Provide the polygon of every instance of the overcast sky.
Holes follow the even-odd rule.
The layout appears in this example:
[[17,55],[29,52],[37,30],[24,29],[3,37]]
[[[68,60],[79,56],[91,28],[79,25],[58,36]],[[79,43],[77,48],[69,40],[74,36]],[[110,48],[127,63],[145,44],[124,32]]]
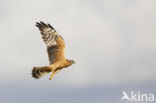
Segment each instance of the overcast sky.
[[[0,0],[0,58],[1,66],[0,84],[2,84],[1,95],[3,103],[21,103],[21,101],[32,103],[37,100],[38,103],[44,102],[39,98],[43,98],[48,102],[52,101],[61,103],[63,101],[69,103],[73,103],[76,99],[76,103],[96,103],[94,102],[102,103],[106,102],[113,103],[120,103],[121,92],[123,89],[130,90],[137,87],[136,91],[156,91],[156,74],[156,28],[156,0],[78,0],[4,0]],[[48,81],[50,74],[38,80],[32,78],[30,74],[33,67],[36,66],[44,66],[49,64],[45,45],[38,30],[35,26],[35,22],[39,21],[43,21],[52,25],[64,39],[66,43],[66,57],[75,60],[76,64],[68,68],[64,69],[59,73],[55,75],[52,81]],[[7,96],[13,99],[7,100]],[[68,97],[73,96],[71,100]],[[59,96],[64,99],[60,100]]]

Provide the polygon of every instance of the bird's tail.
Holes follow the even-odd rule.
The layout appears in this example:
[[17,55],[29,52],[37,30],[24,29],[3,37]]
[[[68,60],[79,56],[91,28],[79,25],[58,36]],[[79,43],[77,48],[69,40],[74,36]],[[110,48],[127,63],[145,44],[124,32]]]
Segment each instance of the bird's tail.
[[37,79],[41,78],[43,76],[48,73],[52,71],[52,69],[47,67],[34,67],[32,70],[32,77],[36,78]]

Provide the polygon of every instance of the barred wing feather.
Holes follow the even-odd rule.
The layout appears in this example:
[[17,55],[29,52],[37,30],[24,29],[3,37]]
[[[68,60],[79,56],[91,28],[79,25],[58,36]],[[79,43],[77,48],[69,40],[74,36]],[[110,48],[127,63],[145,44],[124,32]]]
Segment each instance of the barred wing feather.
[[[60,45],[60,41],[59,43],[58,38],[61,38],[63,41],[63,39],[56,31],[50,24],[46,24],[42,22],[37,22],[36,25],[39,29],[41,34],[42,34],[42,37],[44,41],[47,46],[47,50],[49,58],[50,64],[54,63],[57,59],[59,57],[55,56],[60,53],[60,54],[63,53],[64,53],[64,47],[61,46],[63,45]],[[61,40],[61,44],[62,43],[64,44],[64,40],[63,43]],[[64,56],[63,58],[65,58]]]

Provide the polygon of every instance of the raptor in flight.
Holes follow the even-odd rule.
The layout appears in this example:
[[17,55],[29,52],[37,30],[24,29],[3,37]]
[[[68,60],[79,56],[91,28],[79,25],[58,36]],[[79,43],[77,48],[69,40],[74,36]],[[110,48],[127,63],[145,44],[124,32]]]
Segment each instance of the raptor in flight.
[[38,79],[43,76],[43,75],[48,73],[51,72],[52,72],[51,76],[50,77],[50,81],[53,78],[54,74],[55,74],[61,70],[62,69],[66,67],[70,66],[74,63],[76,63],[72,60],[66,59],[65,55],[64,51],[65,53],[65,43],[63,39],[50,24],[46,24],[43,22],[37,22],[36,25],[39,29],[42,36],[43,40],[45,43],[47,47],[47,51],[50,63],[50,65],[41,67],[34,67],[32,71],[32,77],[36,78],[37,79]]

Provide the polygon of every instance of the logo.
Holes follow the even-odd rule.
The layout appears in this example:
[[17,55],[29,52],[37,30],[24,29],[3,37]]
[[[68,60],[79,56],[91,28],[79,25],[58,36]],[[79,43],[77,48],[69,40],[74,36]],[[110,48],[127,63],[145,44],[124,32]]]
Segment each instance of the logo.
[[154,100],[154,94],[149,94],[143,93],[139,91],[137,92],[131,91],[129,94],[124,91],[122,91],[122,95],[121,100],[124,101],[137,102],[153,102]]

